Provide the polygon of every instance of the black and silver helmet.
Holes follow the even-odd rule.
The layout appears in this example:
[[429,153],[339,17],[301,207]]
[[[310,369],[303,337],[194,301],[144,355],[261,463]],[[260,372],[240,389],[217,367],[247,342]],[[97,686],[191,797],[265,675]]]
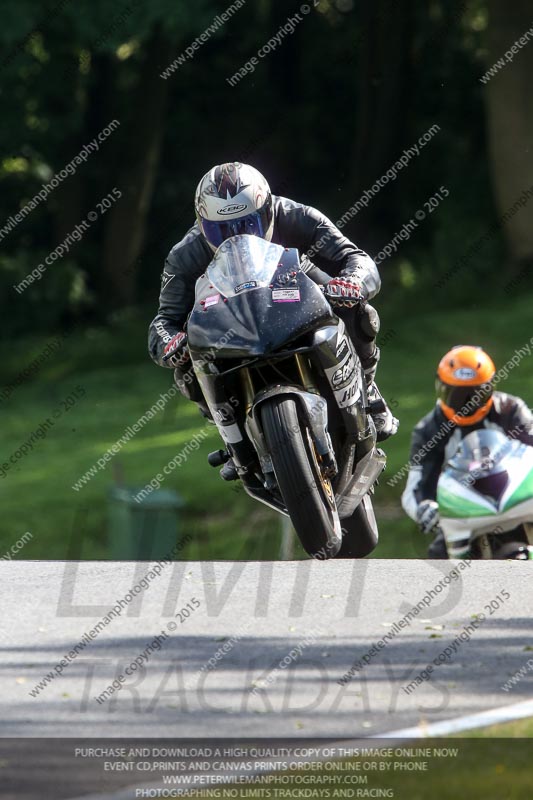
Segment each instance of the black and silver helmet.
[[216,166],[206,173],[198,185],[195,196],[195,207],[198,224],[209,245],[215,250],[227,239],[238,234],[249,234],[258,236],[268,241],[272,239],[273,223],[273,208],[271,191],[267,182],[263,175],[253,167],[237,162],[232,162]]

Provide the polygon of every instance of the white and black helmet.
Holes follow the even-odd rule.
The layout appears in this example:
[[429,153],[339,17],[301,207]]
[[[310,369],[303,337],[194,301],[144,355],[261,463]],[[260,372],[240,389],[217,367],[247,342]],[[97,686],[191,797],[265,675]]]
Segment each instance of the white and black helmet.
[[198,224],[204,236],[212,248],[216,250],[224,240],[239,234],[249,234],[258,236],[268,241],[271,240],[273,228],[273,213],[272,196],[268,183],[261,173],[253,167],[237,162],[232,162],[213,167],[199,182],[195,196],[195,207]]

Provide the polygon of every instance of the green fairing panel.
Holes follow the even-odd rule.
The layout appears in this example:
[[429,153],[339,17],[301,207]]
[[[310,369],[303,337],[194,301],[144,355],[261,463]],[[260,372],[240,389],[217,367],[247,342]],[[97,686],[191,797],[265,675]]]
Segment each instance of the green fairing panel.
[[495,515],[496,511],[480,505],[452,493],[445,489],[439,488],[437,495],[437,501],[439,505],[439,512],[443,517],[460,518],[466,518]]
[[533,470],[531,470],[525,479],[517,488],[504,504],[504,509],[509,509],[529,499],[533,498]]

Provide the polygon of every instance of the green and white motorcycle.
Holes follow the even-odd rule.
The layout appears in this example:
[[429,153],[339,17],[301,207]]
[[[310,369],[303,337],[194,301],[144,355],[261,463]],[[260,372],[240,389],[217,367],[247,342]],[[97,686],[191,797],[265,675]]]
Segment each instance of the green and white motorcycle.
[[533,560],[533,448],[506,437],[503,432],[492,429],[481,429],[465,436],[454,456],[446,463],[439,480],[437,494],[441,524],[450,558],[510,559]]

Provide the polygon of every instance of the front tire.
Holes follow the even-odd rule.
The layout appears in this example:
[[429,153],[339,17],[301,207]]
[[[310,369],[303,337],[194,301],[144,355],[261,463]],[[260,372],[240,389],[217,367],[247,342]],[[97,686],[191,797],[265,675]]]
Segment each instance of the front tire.
[[322,476],[310,431],[306,423],[299,418],[297,404],[293,397],[285,395],[264,402],[261,407],[261,419],[268,450],[271,456],[278,485],[291,520],[303,547],[310,556],[321,560],[335,557],[340,550],[342,534],[331,482]]

